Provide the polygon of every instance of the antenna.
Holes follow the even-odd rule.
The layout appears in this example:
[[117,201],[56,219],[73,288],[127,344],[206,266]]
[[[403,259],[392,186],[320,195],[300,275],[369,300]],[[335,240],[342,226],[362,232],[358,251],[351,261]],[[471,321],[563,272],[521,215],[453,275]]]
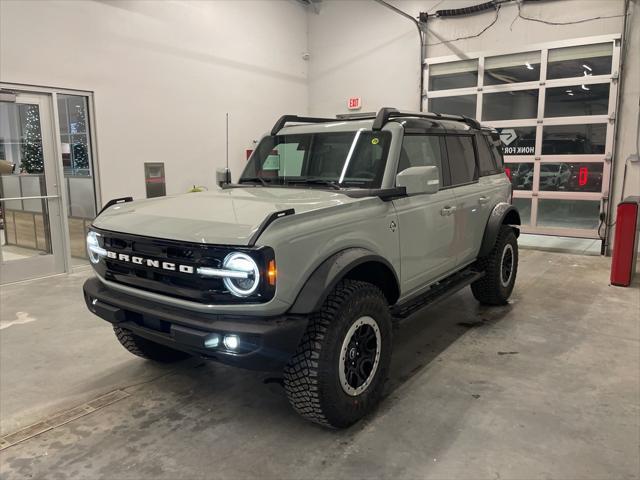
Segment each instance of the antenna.
[[228,173],[229,171],[229,114],[227,111],[226,116],[226,167]]

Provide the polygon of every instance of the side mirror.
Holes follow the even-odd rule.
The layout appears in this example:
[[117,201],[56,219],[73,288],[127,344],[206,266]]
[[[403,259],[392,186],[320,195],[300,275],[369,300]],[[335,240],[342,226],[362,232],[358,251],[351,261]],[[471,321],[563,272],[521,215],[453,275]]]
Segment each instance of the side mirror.
[[426,194],[433,194],[439,191],[440,180],[438,167],[434,166],[419,166],[405,169],[396,176],[396,186],[401,187],[405,187],[407,195]]
[[231,183],[231,174],[230,169],[225,167],[226,168],[220,168],[216,169],[216,184],[221,188]]

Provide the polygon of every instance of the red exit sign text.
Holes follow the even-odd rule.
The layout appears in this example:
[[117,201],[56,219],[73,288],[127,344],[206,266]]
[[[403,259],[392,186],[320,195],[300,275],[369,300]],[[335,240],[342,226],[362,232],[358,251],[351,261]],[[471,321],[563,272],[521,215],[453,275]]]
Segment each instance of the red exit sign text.
[[362,97],[352,97],[348,99],[347,104],[349,110],[356,110],[360,109],[362,105],[361,98]]

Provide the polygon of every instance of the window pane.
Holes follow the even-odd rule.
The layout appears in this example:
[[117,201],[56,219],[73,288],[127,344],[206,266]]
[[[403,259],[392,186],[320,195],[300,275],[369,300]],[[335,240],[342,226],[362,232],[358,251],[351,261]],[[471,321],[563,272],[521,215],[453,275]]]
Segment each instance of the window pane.
[[456,185],[465,184],[477,180],[478,176],[472,137],[470,136],[446,136],[446,142],[451,175],[451,181],[452,185]]
[[478,162],[480,171],[480,175],[491,175],[499,172],[500,170],[491,152],[487,137],[481,134],[476,134],[476,144],[478,156]]
[[536,81],[540,79],[540,52],[527,52],[486,58],[485,62],[484,85],[491,85],[531,81]]
[[61,130],[60,140],[61,144],[65,186],[69,196],[69,205],[67,213],[71,247],[71,255],[76,259],[86,259],[86,252],[85,241],[87,230],[96,214],[95,191],[89,131],[88,97],[58,94],[58,113]]
[[545,111],[545,117],[579,116],[592,115],[605,115],[608,113],[610,85],[607,83],[603,84],[582,85],[566,87],[559,87],[547,88],[546,92]]
[[447,97],[433,98],[429,99],[429,111],[433,112],[460,115],[463,115],[472,118],[476,118],[476,107],[477,95],[473,94],[471,95],[467,95]]
[[533,126],[529,127],[505,128],[497,129],[500,135],[500,139],[502,143],[502,148],[504,156],[511,155],[534,155],[535,151],[536,127]]
[[441,137],[434,135],[405,135],[402,148],[400,154],[397,172],[399,173],[407,168],[419,166],[437,166],[440,172],[440,185],[443,185],[441,150]]
[[586,124],[584,125],[545,126],[543,129],[543,134],[542,155],[548,155],[571,154],[603,154],[605,151],[605,144],[607,124]]
[[537,226],[561,228],[588,229],[593,230],[597,229],[599,222],[600,201],[573,200],[539,199],[538,204]]
[[534,90],[527,90],[492,93],[485,93],[483,96],[483,106],[482,121],[497,120],[509,120],[518,119],[537,118],[538,98],[538,89]]
[[507,163],[505,166],[505,172],[511,181],[513,191],[514,190],[521,190],[532,191],[534,168],[534,163]]
[[430,65],[429,68],[429,90],[441,90],[458,88],[473,87],[478,85],[478,59],[471,60],[460,61]]
[[609,41],[608,43],[570,47],[549,50],[547,72],[547,78],[551,79],[577,77],[596,75],[611,74],[613,44]]
[[521,220],[522,225],[530,225],[531,221],[530,222],[531,216],[531,206],[532,200],[525,198],[513,198],[512,205],[517,208],[520,214]]
[[600,192],[602,189],[603,163],[541,163],[540,184],[540,190],[547,191],[593,192]]

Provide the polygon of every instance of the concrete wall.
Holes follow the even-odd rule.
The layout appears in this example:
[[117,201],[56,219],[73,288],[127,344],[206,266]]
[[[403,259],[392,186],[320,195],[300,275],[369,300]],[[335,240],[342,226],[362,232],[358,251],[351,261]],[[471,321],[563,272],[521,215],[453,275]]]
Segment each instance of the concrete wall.
[[0,81],[95,91],[95,106],[102,199],[126,195],[145,196],[143,162],[165,162],[168,193],[184,192],[193,184],[214,187],[215,167],[225,165],[225,111],[230,113],[230,162],[236,178],[244,162],[244,151],[283,113],[307,113],[307,62],[301,58],[307,47],[306,9],[294,1],[119,1],[25,1],[1,0],[0,5]]

